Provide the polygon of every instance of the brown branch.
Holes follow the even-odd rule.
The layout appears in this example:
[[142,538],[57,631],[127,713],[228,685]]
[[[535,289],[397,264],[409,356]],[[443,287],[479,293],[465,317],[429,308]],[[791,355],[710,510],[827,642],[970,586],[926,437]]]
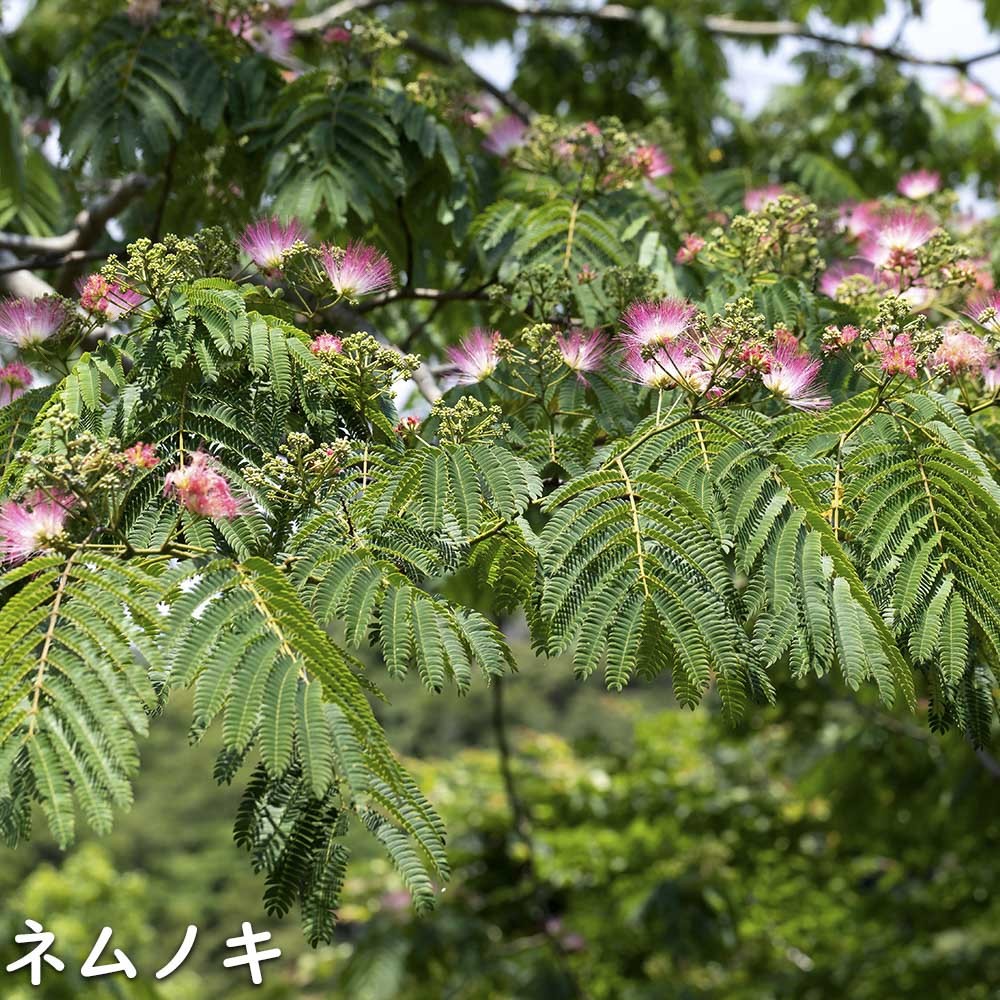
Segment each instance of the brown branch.
[[430,45],[413,35],[406,35],[402,43],[405,48],[424,59],[446,67],[460,68],[472,76],[481,88],[489,93],[511,112],[528,123],[536,116],[534,110],[514,93],[498,86],[465,62],[446,51]]
[[485,291],[493,282],[487,282],[472,289],[441,290],[432,288],[404,287],[394,290],[361,303],[354,307],[355,312],[362,314],[397,301],[412,300],[421,300],[439,302],[479,300],[488,300]]
[[150,186],[152,182],[146,175],[130,174],[113,184],[109,192],[77,215],[72,228],[60,235],[41,237],[0,232],[0,248],[15,251],[26,251],[37,254],[65,254],[71,251],[89,249],[100,237],[108,221],[120,212],[131,200]]

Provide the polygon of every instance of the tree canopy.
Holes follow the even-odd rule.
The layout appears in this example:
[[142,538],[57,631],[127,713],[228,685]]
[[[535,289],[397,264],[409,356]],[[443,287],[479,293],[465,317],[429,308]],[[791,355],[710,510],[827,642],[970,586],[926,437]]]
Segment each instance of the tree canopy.
[[[957,190],[992,199],[997,175],[996,111],[976,72],[997,50],[941,60],[857,39],[847,26],[882,13],[881,3],[822,5],[830,31],[809,28],[820,4],[747,3],[723,12],[710,4],[335,3],[331,6],[185,2],[65,5],[41,0],[0,47],[0,326],[3,465],[0,471],[0,827],[11,844],[28,838],[36,806],[63,848],[84,824],[103,834],[131,803],[142,744],[171,699],[189,699],[191,740],[216,739],[215,780],[241,789],[233,827],[277,916],[297,907],[309,943],[330,942],[357,836],[384,850],[419,912],[430,910],[450,875],[446,831],[429,786],[397,752],[383,727],[382,692],[414,673],[432,698],[501,683],[518,665],[510,634],[523,623],[535,654],[615,692],[665,675],[680,707],[710,703],[730,727],[811,686],[933,736],[955,728],[977,749],[990,743],[1000,662],[1000,298],[994,292],[994,220],[963,212]],[[727,95],[723,39],[768,46],[786,35],[802,39],[801,79],[749,119]],[[471,69],[469,50],[509,40],[517,69],[509,89]],[[662,733],[650,722],[627,769],[653,767]],[[942,93],[927,93],[909,70],[928,61],[951,74]],[[693,725],[676,736],[698,746],[713,739]]]

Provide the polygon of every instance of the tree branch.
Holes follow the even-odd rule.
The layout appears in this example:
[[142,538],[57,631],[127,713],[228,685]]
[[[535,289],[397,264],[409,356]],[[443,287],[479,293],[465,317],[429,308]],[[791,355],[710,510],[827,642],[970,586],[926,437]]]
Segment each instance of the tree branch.
[[130,174],[113,184],[109,192],[77,215],[72,228],[65,233],[56,236],[40,237],[0,232],[0,249],[54,255],[89,249],[100,237],[108,221],[120,212],[131,200],[150,186],[152,181],[143,174]]
[[361,303],[354,307],[354,311],[361,314],[397,301],[410,300],[426,300],[440,302],[470,300],[486,300],[485,291],[493,282],[487,282],[472,289],[441,290],[432,288],[406,287],[399,288]]
[[529,123],[535,116],[534,109],[512,92],[499,87],[468,64],[444,50],[436,48],[412,35],[407,35],[402,42],[403,46],[422,58],[440,65],[453,68],[460,67],[474,78],[482,89],[488,92],[512,113]]

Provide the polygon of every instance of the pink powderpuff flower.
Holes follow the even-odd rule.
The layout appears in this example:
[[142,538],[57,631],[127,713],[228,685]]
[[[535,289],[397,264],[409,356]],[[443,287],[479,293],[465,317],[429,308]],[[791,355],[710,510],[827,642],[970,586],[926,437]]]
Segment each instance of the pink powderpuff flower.
[[342,26],[335,26],[328,29],[323,36],[323,41],[329,44],[341,44],[345,45],[350,43],[352,39],[352,35],[350,30]]
[[489,134],[482,144],[485,150],[499,157],[505,157],[514,150],[523,145],[528,126],[521,118],[512,115],[506,117],[493,126]]
[[747,190],[744,196],[743,203],[744,209],[749,212],[758,212],[767,205],[778,200],[782,195],[787,193],[783,185],[773,184]]
[[946,330],[939,346],[928,362],[929,368],[947,367],[953,376],[961,372],[976,370],[981,370],[989,359],[991,353],[986,343],[978,336],[953,326]]
[[653,344],[663,344],[677,340],[687,334],[697,311],[695,306],[683,300],[675,299],[666,299],[659,302],[645,301],[636,302],[629,306],[623,315],[622,322],[627,331],[623,334],[625,341],[633,346],[640,347]]
[[659,348],[651,357],[644,358],[642,349],[637,344],[628,344],[620,365],[632,381],[656,389],[680,388],[696,395],[706,394],[712,379],[712,373],[706,368],[694,345],[689,341],[682,342],[676,341]]
[[879,268],[888,268],[896,270],[911,268],[916,262],[915,251],[926,244],[938,228],[931,218],[916,210],[897,210],[890,213],[862,243],[862,256]]
[[164,495],[176,499],[179,504],[191,513],[208,517],[230,519],[242,513],[242,503],[232,494],[230,483],[213,467],[214,461],[206,452],[196,451],[191,454],[188,463],[169,472],[165,478]]
[[312,341],[309,346],[310,351],[315,355],[330,356],[341,353],[343,348],[341,339],[337,336],[326,333],[322,333],[315,337]]
[[18,362],[12,362],[0,368],[0,407],[6,406],[23,395],[32,386],[34,379],[33,374],[28,367]]
[[676,262],[682,264],[688,264],[695,260],[706,244],[705,239],[697,234],[688,233],[683,236],[681,245],[677,251],[675,257]]
[[4,561],[15,562],[26,560],[36,553],[48,550],[63,533],[65,521],[72,505],[71,499],[56,493],[49,495],[42,492],[35,492],[19,503],[10,501],[0,507],[0,556]]
[[67,318],[66,310],[59,298],[49,297],[33,299],[21,298],[8,300],[0,303],[0,338],[22,349],[36,346],[49,339],[57,333]]
[[563,362],[569,368],[582,377],[582,373],[596,371],[601,368],[610,349],[609,339],[600,330],[588,330],[574,329],[568,335],[558,334],[556,340]]
[[649,180],[653,180],[663,176],[669,176],[673,171],[673,165],[667,156],[659,146],[654,144],[645,144],[637,148],[629,158],[631,165],[637,169],[642,176]]
[[840,229],[856,239],[864,236],[876,228],[883,212],[883,205],[878,201],[871,200],[858,203],[848,202],[841,205],[839,210],[838,223]]
[[293,23],[286,18],[274,18],[256,22],[245,16],[230,22],[229,26],[231,33],[247,42],[252,48],[273,60],[281,60],[288,56],[296,33]]
[[994,293],[979,297],[970,304],[966,314],[980,325],[995,331],[1000,331],[1000,293]]
[[140,441],[127,448],[123,452],[123,457],[128,464],[138,469],[147,470],[155,468],[159,462],[155,446]]
[[501,337],[500,332],[475,328],[466,336],[458,346],[447,349],[448,358],[457,370],[457,383],[469,385],[481,382],[493,374],[501,361],[497,348]]
[[294,219],[284,223],[275,217],[262,219],[248,225],[238,240],[238,247],[259,267],[270,272],[279,272],[283,254],[289,250],[298,242],[304,242],[306,234],[300,223]]
[[826,269],[820,279],[819,286],[821,292],[828,297],[836,301],[842,301],[839,295],[847,293],[842,287],[848,279],[860,275],[870,280],[874,286],[876,282],[876,272],[874,267],[869,261],[855,260],[834,262]]
[[923,199],[937,192],[940,188],[941,178],[938,172],[921,169],[902,175],[897,183],[897,191],[905,197],[915,200]]
[[771,352],[769,368],[762,376],[763,385],[776,396],[796,408],[804,410],[825,409],[831,405],[831,398],[822,394],[818,378],[821,362],[798,352],[797,348],[787,344],[780,344]]
[[883,334],[872,339],[871,346],[880,357],[880,366],[882,371],[890,375],[903,375],[915,379],[917,375],[917,363],[911,340],[908,334],[899,333],[891,341]]
[[115,322],[144,301],[144,297],[136,291],[123,287],[116,282],[108,282],[99,272],[91,275],[78,285],[81,307],[87,311],[102,317],[109,322]]
[[325,269],[334,290],[344,298],[355,299],[361,296],[390,288],[393,283],[392,267],[388,258],[375,248],[358,241],[351,241],[344,249],[322,246],[322,256]]
[[983,367],[982,372],[984,391],[988,393],[995,393],[1000,392],[1000,364],[994,363]]

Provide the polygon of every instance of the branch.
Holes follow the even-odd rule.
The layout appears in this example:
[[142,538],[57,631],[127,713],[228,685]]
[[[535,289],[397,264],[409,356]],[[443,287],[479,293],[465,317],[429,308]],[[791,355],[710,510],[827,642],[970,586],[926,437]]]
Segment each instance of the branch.
[[34,257],[18,260],[10,251],[4,251],[7,256],[2,259],[8,262],[0,265],[0,276],[12,272],[20,270],[30,271],[55,269],[70,263],[78,263],[86,261],[106,259],[113,250],[74,250],[64,254],[40,254]]
[[440,302],[471,300],[486,300],[485,291],[493,282],[487,282],[473,289],[442,290],[431,288],[405,287],[394,290],[361,303],[354,308],[355,312],[361,314],[397,301],[406,300],[426,300]]
[[25,269],[25,265],[10,251],[5,249],[0,249],[0,288],[16,297],[35,298],[55,294],[54,288],[29,270]]
[[72,251],[89,249],[100,237],[109,219],[118,214],[132,199],[151,185],[152,181],[143,174],[130,174],[113,184],[109,192],[90,207],[77,214],[72,228],[65,233],[56,236],[40,237],[0,232],[0,249],[12,250],[51,255],[66,254]]
[[502,105],[525,121],[530,122],[535,116],[534,109],[512,92],[499,87],[468,64],[444,50],[436,48],[411,35],[407,35],[403,40],[403,46],[417,55],[439,65],[455,68],[461,68],[472,76],[481,88],[497,99]]

